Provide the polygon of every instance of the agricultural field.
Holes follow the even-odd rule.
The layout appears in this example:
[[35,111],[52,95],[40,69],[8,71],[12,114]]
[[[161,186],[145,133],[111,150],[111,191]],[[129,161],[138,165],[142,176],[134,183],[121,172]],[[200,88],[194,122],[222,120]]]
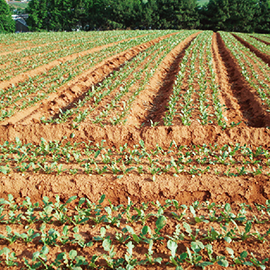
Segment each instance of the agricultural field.
[[35,33],[0,35],[0,269],[224,269],[270,269],[269,253],[270,247],[270,77],[270,39],[267,35],[188,30],[154,30],[150,31],[122,31],[55,33]]

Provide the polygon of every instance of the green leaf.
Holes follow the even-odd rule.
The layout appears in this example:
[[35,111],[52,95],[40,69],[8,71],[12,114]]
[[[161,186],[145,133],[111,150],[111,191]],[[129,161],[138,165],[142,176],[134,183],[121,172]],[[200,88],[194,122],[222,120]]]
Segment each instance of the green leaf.
[[225,236],[224,239],[227,243],[231,243],[232,239],[229,237]]
[[133,241],[129,241],[126,245],[128,249],[127,250],[130,255],[132,255],[133,248],[135,247],[132,242]]
[[225,259],[221,259],[217,261],[218,265],[222,266],[223,267],[228,267],[229,265],[228,261]]
[[170,250],[173,258],[175,257],[176,251],[178,246],[177,243],[171,240],[168,240],[167,245],[167,246]]
[[5,254],[6,255],[10,253],[10,250],[6,247],[5,247],[1,250],[0,251],[0,255]]
[[103,194],[100,199],[99,202],[99,204],[102,204],[105,198],[105,194]]
[[142,234],[145,235],[148,233],[149,229],[149,227],[148,226],[144,226],[142,229]]
[[40,253],[39,251],[35,252],[34,251],[32,258],[33,262],[34,261],[39,257]]
[[226,212],[231,212],[231,207],[229,203],[227,203],[226,202],[225,207]]
[[10,234],[12,230],[10,226],[6,226],[6,230],[8,234]]
[[233,249],[232,249],[228,247],[226,247],[227,252],[229,253],[232,258],[234,258],[234,253]]
[[70,203],[78,197],[76,195],[71,197],[67,200],[66,204],[69,204]]
[[132,234],[132,236],[135,242],[138,243],[140,242],[140,238],[135,234]]
[[180,256],[179,260],[181,261],[179,262],[183,262],[188,256],[189,255],[185,252],[183,252]]
[[128,225],[125,227],[130,234],[135,234],[133,228]]
[[72,260],[74,260],[77,255],[77,251],[75,250],[71,250],[69,253],[69,258]]
[[183,226],[185,229],[187,233],[191,234],[192,232],[191,228],[188,223],[184,222],[183,225]]
[[209,262],[204,262],[197,264],[204,269],[204,267],[206,267],[210,265],[213,265],[213,263]]
[[110,250],[111,244],[111,240],[107,238],[105,240],[104,238],[102,245],[104,249],[104,250],[109,252]]
[[101,151],[102,150],[99,150],[95,153],[94,158],[97,158]]
[[196,212],[193,206],[190,206],[190,212],[192,213],[193,217],[196,217]]
[[240,256],[242,259],[247,257],[248,255],[247,251],[243,251],[240,255]]
[[101,227],[100,230],[101,237],[104,237],[106,233],[106,228],[105,227]]
[[156,226],[159,232],[166,224],[166,217],[165,216],[161,216],[157,219],[156,224]]
[[247,233],[250,232],[252,226],[252,222],[250,221],[251,220],[247,221],[245,228],[245,232]]
[[131,168],[127,168],[125,171],[125,173],[127,173],[137,168],[135,167],[129,167]]

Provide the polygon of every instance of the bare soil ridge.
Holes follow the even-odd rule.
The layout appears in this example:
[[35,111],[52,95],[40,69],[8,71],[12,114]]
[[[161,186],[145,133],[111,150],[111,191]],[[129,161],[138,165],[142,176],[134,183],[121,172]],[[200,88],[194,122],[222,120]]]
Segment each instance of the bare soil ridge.
[[270,199],[270,184],[267,178],[262,176],[252,177],[223,177],[213,174],[209,174],[193,177],[185,175],[180,175],[177,177],[170,175],[165,175],[157,176],[154,183],[149,175],[139,176],[136,173],[127,175],[120,179],[115,176],[109,175],[93,175],[77,174],[76,176],[70,175],[35,174],[23,173],[11,173],[0,178],[0,192],[3,198],[7,198],[7,194],[12,194],[17,201],[20,201],[27,196],[33,201],[41,202],[43,197],[46,196],[52,199],[58,194],[62,201],[66,201],[72,196],[86,197],[91,201],[98,201],[103,194],[106,194],[106,198],[114,205],[121,204],[126,204],[128,196],[134,203],[139,203],[157,200],[163,204],[167,199],[175,199],[181,204],[192,204],[195,200],[204,201],[210,201],[226,203],[259,203],[264,204],[267,199]]
[[[236,127],[224,130],[221,127],[212,125],[202,126],[195,122],[190,126],[175,126],[167,127],[163,126],[151,127],[137,128],[133,126],[106,126],[102,128],[98,125],[93,125],[85,123],[81,124],[78,129],[71,129],[69,124],[46,125],[42,124],[20,125],[9,124],[4,126],[0,126],[0,143],[7,141],[14,142],[17,136],[23,143],[29,143],[40,144],[40,137],[48,141],[61,141],[65,135],[69,141],[84,142],[92,141],[94,143],[99,143],[105,139],[105,145],[119,147],[126,143],[130,146],[137,144],[137,146],[142,139],[148,149],[155,148],[157,143],[163,147],[168,148],[173,140],[179,145],[188,145],[219,144],[219,145],[240,143],[242,145],[247,145],[268,147],[270,144],[270,130],[266,128],[242,127]],[[73,133],[74,139],[71,138]]]

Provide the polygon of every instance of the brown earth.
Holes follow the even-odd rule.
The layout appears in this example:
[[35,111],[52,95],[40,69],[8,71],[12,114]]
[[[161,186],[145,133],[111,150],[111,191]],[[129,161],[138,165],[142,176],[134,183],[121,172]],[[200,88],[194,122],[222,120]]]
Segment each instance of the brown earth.
[[27,173],[11,173],[6,176],[2,176],[0,180],[0,191],[1,197],[7,199],[7,195],[11,194],[16,198],[16,202],[22,202],[22,199],[28,196],[34,201],[41,202],[44,196],[52,198],[59,194],[62,201],[66,201],[72,196],[87,197],[90,201],[97,202],[104,193],[106,197],[113,205],[126,204],[128,196],[135,203],[139,203],[159,200],[162,204],[168,199],[175,199],[181,204],[191,204],[196,200],[201,202],[206,200],[211,202],[236,204],[240,203],[255,204],[253,203],[265,204],[266,200],[270,200],[270,183],[268,177],[264,176],[250,177],[252,176],[232,177],[214,175],[212,171],[201,176],[181,175],[177,177],[170,175],[158,175],[153,182],[151,175],[131,173],[118,180],[116,176],[108,174],[102,176],[98,175],[91,175],[79,174],[73,175],[35,174]]
[[[232,145],[238,144],[269,149],[270,141],[270,131],[267,127],[270,123],[269,116],[265,112],[250,86],[243,78],[236,61],[225,45],[219,33],[213,35],[212,51],[214,58],[214,68],[217,73],[217,79],[222,90],[221,98],[228,109],[226,113],[229,122],[233,121],[237,123],[242,121],[241,125],[223,130],[221,127],[212,125],[202,126],[195,122],[191,126],[149,127],[138,128],[132,125],[122,126],[108,126],[102,127],[85,123],[81,124],[77,129],[71,129],[70,124],[48,125],[37,123],[41,115],[52,108],[52,102],[69,93],[73,95],[65,104],[61,103],[55,107],[55,111],[73,102],[79,95],[81,91],[101,81],[114,70],[158,40],[139,46],[121,54],[108,59],[98,66],[84,74],[65,87],[60,89],[58,93],[42,105],[24,111],[3,123],[0,127],[0,144],[6,141],[13,142],[17,136],[23,143],[40,144],[40,138],[50,141],[55,140],[59,141],[66,137],[65,141],[99,143],[105,139],[105,145],[118,147],[125,144],[131,147],[143,140],[147,149],[153,149],[157,144],[164,148],[168,148],[172,140],[178,145],[201,145],[205,144]],[[106,198],[113,204],[126,204],[128,196],[135,203],[159,200],[162,204],[167,199],[176,199],[181,204],[190,204],[196,200],[220,203],[232,203],[263,204],[270,199],[270,186],[269,177],[265,175],[229,177],[219,176],[214,173],[214,167],[210,172],[199,176],[181,175],[177,177],[169,174],[158,175],[154,182],[149,174],[139,175],[135,173],[130,173],[119,179],[109,173],[103,176],[79,174],[75,175],[38,174],[26,172],[22,173],[12,172],[8,175],[0,174],[0,197],[6,199],[8,194],[12,194],[17,202],[22,202],[27,195],[34,201],[41,202],[43,197],[48,196],[51,200],[57,193],[63,202],[74,195],[86,197],[92,201],[97,202],[102,194],[106,194]],[[156,120],[163,112],[169,96],[167,92],[171,91],[178,65],[181,61],[184,52],[196,34],[194,34],[179,45],[160,66],[161,68],[150,83],[148,90],[139,96],[140,101],[145,100],[153,105],[164,104],[163,109],[156,111],[156,115],[142,113],[142,107],[137,103],[136,117],[140,123],[152,119]],[[239,252],[246,250],[252,250],[261,259],[268,257],[269,243],[258,243],[254,241],[236,241],[231,245]],[[24,245],[17,243],[13,249],[22,256],[30,257],[37,246],[28,246],[26,250]],[[93,247],[85,249],[78,249],[79,253],[86,256],[92,252],[102,252],[101,245],[97,243]],[[216,250],[216,255],[224,255],[225,247],[230,245],[217,240],[214,244]],[[164,246],[160,245],[154,247],[159,256],[168,259],[169,254],[165,252]],[[147,251],[147,246],[140,246],[135,249],[138,257],[143,256]],[[82,228],[87,238],[89,231],[93,234],[101,228],[96,226],[94,233],[91,227]],[[149,266],[147,269],[171,269],[164,263],[161,267]],[[63,251],[59,246],[51,249],[53,254]],[[170,232],[177,222],[167,225],[166,232]],[[232,269],[257,269],[254,267],[238,266]],[[184,251],[186,243],[182,243],[179,249]],[[22,76],[17,78],[15,83],[26,78]],[[221,269],[216,265],[206,269]],[[123,249],[119,248],[116,253],[123,254]],[[203,229],[205,225],[201,223],[196,226]],[[0,241],[0,249],[6,244]],[[185,269],[197,269],[188,265]],[[260,225],[265,229],[269,223]],[[164,84],[160,86],[162,80],[167,80]],[[48,65],[57,65],[58,61]],[[75,248],[70,245],[67,250]],[[135,269],[145,269],[141,266]],[[32,71],[38,74],[39,70]],[[12,82],[3,82],[8,85]],[[5,228],[0,228],[1,233]],[[58,227],[52,224],[52,228]]]
[[132,111],[129,115],[127,119],[127,125],[141,126],[143,123],[146,127],[151,125],[150,119],[153,123],[157,122],[161,125],[162,116],[165,108],[166,108],[169,96],[171,95],[173,85],[177,74],[179,70],[179,65],[184,55],[186,48],[188,48],[190,44],[199,33],[199,32],[191,35],[178,45],[166,56],[153,76],[150,80],[147,88],[138,95],[132,107]]
[[221,99],[226,108],[224,115],[227,119],[227,124],[230,124],[231,122],[238,123],[242,121],[241,125],[245,125],[243,120],[244,120],[243,114],[242,114],[240,105],[238,103],[237,96],[233,92],[233,84],[230,78],[231,74],[231,70],[228,65],[225,64],[225,53],[221,46],[220,39],[218,39],[218,34],[214,32],[213,37],[212,51],[214,60],[213,65],[217,75],[217,82],[220,86],[221,90],[220,95],[221,95]]

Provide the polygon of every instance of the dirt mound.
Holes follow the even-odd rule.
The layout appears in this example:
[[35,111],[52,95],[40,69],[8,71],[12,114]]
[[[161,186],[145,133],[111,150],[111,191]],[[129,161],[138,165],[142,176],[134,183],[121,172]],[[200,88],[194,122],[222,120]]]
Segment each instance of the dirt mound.
[[81,124],[78,129],[71,129],[69,124],[47,125],[42,124],[20,125],[9,124],[4,126],[0,126],[0,140],[2,144],[5,141],[13,142],[17,136],[23,143],[29,143],[40,144],[40,137],[48,141],[61,140],[65,137],[70,141],[78,142],[91,141],[94,143],[99,143],[103,140],[107,141],[104,145],[120,147],[126,143],[131,146],[139,143],[140,139],[144,141],[147,148],[155,148],[156,144],[166,148],[170,145],[171,141],[175,141],[176,145],[187,145],[218,144],[222,145],[227,144],[234,144],[239,143],[242,145],[248,145],[268,147],[270,143],[270,130],[266,128],[240,127],[235,127],[224,130],[220,127],[212,125],[204,126],[195,123],[190,126],[178,126],[164,127],[166,126],[137,128],[132,126],[109,126],[101,127],[97,125],[87,124]]

